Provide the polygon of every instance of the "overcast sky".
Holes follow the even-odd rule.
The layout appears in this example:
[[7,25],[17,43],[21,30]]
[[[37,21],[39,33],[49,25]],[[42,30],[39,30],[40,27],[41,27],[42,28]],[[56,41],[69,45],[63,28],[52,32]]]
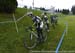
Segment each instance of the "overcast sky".
[[[34,0],[34,6],[36,7],[40,7],[51,8],[51,6],[54,6],[57,10],[58,8],[61,9],[71,9],[72,5],[75,5],[75,0]],[[32,6],[32,4],[33,0],[16,0],[18,1],[18,5],[19,7],[23,7],[24,5],[31,6]]]

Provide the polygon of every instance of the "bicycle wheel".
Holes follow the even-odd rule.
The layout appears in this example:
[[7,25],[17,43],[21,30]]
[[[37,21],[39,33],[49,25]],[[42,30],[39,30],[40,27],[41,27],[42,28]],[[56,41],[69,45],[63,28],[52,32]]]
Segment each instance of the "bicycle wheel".
[[37,43],[37,39],[35,35],[36,34],[30,33],[32,32],[27,32],[25,36],[24,43],[25,48],[30,49],[34,49],[32,48],[36,47]]
[[42,41],[46,41],[47,39],[47,31],[44,27],[43,32],[43,36],[44,40]]

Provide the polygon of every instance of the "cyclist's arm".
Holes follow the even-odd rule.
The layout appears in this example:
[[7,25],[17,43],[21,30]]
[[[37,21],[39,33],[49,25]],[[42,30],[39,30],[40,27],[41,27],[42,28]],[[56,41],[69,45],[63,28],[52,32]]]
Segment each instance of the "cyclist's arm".
[[33,22],[32,27],[36,26],[36,22]]

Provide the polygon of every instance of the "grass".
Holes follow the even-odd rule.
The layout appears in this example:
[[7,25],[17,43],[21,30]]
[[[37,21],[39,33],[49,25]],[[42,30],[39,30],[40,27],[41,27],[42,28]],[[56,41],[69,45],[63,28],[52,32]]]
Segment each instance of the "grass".
[[[13,14],[0,13],[0,22],[7,21],[13,21]],[[21,17],[26,13],[27,13],[27,9],[23,8],[17,8],[15,13],[14,14],[16,18],[17,19]]]
[[70,51],[75,51],[75,31],[74,33],[75,29],[74,30],[75,26],[74,23],[75,25],[75,16],[73,15],[69,15],[67,16],[66,16],[64,20],[66,20],[68,23],[68,28],[67,35],[65,35],[62,45],[60,49],[60,50],[65,51],[63,50]]
[[[32,25],[32,20],[27,16],[26,15],[23,19],[18,22],[17,23],[19,31],[19,33],[16,32],[15,25],[14,23],[0,24],[0,53],[29,53],[29,49],[28,51],[24,46],[24,37],[25,37],[27,32],[25,32],[25,28],[28,26]],[[63,15],[58,17],[60,18],[59,19],[58,24],[54,30],[50,25],[50,29],[51,31],[47,34],[48,38],[46,42],[42,44],[40,44],[33,49],[31,50],[46,50],[53,51],[54,50],[55,52],[56,48],[56,47],[59,41],[63,31],[64,31],[65,26],[64,22],[65,20],[64,19],[66,18],[62,18],[66,16]],[[28,11],[31,11],[29,10],[25,11],[27,10],[25,9],[18,8],[15,13],[16,19],[17,19],[23,15]],[[6,16],[6,14],[0,14],[1,15],[0,20],[3,21],[3,19],[7,18],[9,20],[11,19],[7,17],[11,17],[9,16],[13,17],[10,15]],[[33,10],[35,11],[33,11],[35,15],[39,15],[40,17],[41,12],[39,11]],[[67,17],[66,19],[68,19]]]
[[25,8],[17,8],[15,13],[14,14],[16,18],[17,19],[21,17],[25,14],[27,13],[27,9]]
[[4,21],[8,21],[13,20],[12,14],[0,13],[0,22]]

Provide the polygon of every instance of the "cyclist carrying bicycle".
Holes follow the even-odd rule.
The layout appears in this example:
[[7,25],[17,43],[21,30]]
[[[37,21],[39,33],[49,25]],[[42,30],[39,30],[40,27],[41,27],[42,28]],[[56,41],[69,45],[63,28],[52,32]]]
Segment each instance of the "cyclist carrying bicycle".
[[43,15],[42,13],[42,19],[44,23],[46,26],[47,31],[49,32],[49,22],[46,11]]
[[[33,26],[35,26],[38,36],[38,40],[41,41],[43,38],[43,31],[42,33],[43,27],[43,22],[39,16],[34,16],[32,12],[31,12],[27,15],[31,17],[33,22]],[[41,38],[42,38],[42,39],[41,40]]]

